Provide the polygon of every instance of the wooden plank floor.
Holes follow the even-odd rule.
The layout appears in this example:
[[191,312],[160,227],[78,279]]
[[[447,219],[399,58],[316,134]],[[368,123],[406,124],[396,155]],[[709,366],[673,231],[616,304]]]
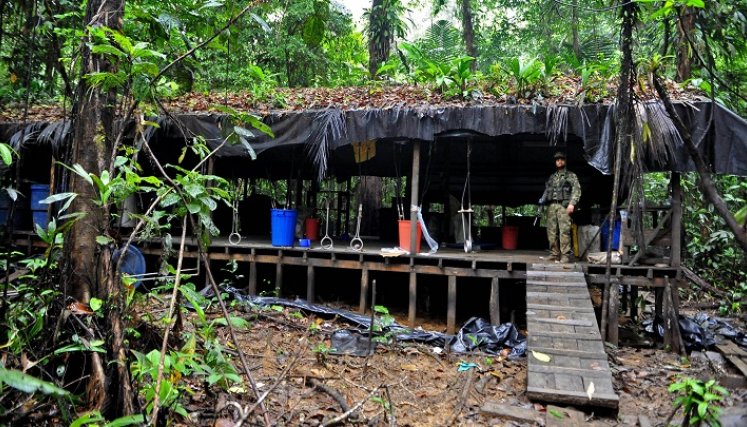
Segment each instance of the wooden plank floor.
[[613,389],[611,373],[583,272],[577,267],[558,264],[533,264],[527,267],[527,287],[528,372],[527,393],[528,398],[537,401],[618,409],[619,398]]

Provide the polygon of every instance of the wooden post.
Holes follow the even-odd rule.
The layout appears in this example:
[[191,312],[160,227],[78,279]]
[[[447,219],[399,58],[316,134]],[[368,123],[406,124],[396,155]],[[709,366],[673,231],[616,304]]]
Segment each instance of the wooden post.
[[248,289],[249,294],[253,296],[257,296],[257,271],[258,265],[254,262],[250,262],[249,278]]
[[630,316],[631,320],[637,320],[638,316],[638,308],[637,304],[638,296],[638,286],[631,286],[630,299]]
[[369,272],[367,268],[363,268],[361,271],[360,297],[359,300],[359,311],[361,314],[365,313],[368,294],[369,286]]
[[672,172],[671,177],[672,205],[671,232],[671,256],[670,261],[672,267],[679,269],[681,265],[681,247],[682,239],[681,235],[682,225],[682,199],[680,174],[676,172]]
[[313,265],[307,265],[307,303],[314,303],[315,299],[315,273]]
[[275,289],[275,293],[278,297],[282,296],[283,274],[282,251],[282,250],[278,252],[280,258],[276,266]]
[[456,330],[455,328],[457,288],[457,277],[451,274],[448,278],[448,286],[447,309],[447,334],[454,334]]
[[617,275],[617,281],[609,286],[608,316],[607,327],[607,334],[606,341],[616,346],[618,345],[618,316],[619,308],[618,310],[620,296],[619,289],[619,285],[621,282],[621,277]]
[[489,304],[490,320],[491,324],[496,325],[501,324],[500,313],[499,285],[499,279],[497,275],[491,279],[490,299]]
[[686,355],[686,354],[679,326],[679,321],[677,311],[674,304],[672,296],[672,289],[670,281],[668,277],[665,277],[664,299],[663,303],[664,307],[664,324],[665,328],[664,342],[665,346],[670,346],[672,352]]
[[411,180],[411,206],[410,218],[411,222],[410,251],[411,256],[416,254],[417,242],[417,230],[418,219],[417,212],[412,207],[418,206],[419,192],[420,159],[420,158],[420,141],[413,141]]
[[416,314],[417,290],[417,274],[413,271],[409,273],[409,296],[408,319],[408,323],[411,328],[415,328]]

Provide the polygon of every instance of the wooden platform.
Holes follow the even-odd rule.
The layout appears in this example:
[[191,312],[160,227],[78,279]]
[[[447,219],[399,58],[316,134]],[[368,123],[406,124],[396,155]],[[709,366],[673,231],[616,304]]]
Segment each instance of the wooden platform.
[[613,388],[611,374],[583,271],[578,267],[556,264],[533,264],[527,267],[527,287],[528,373],[527,398],[538,401],[618,409],[619,398]]

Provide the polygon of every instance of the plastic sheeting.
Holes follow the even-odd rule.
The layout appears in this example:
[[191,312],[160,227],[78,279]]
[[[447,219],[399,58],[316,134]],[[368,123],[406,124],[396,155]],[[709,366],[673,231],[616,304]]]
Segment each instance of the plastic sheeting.
[[[526,353],[526,337],[521,334],[513,324],[492,325],[485,319],[474,317],[466,322],[455,336],[436,332],[405,328],[395,322],[379,331],[374,331],[372,338],[381,337],[399,342],[415,342],[446,349],[455,353],[481,352],[496,355],[506,348],[510,348],[509,359],[519,358]],[[365,316],[345,310],[332,308],[298,299],[293,301],[276,297],[249,296],[234,288],[228,287],[224,290],[242,303],[264,306],[277,305],[294,308],[325,317],[336,317],[342,319],[356,327],[358,329],[341,329],[333,333],[331,337],[333,352],[364,356],[377,346],[375,342],[369,343],[370,316]]]
[[[747,334],[727,322],[717,318],[712,317],[705,313],[699,312],[695,316],[691,317],[680,316],[679,323],[681,334],[686,347],[689,351],[711,348],[725,339],[729,339],[733,341],[741,347],[747,349]],[[660,338],[664,336],[664,327],[661,321],[652,319],[648,319],[643,322],[645,331],[650,334],[657,334]]]

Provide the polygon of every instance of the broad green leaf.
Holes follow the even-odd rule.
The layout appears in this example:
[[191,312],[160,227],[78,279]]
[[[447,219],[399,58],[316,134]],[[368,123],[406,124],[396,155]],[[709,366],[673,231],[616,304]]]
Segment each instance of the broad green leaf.
[[98,298],[91,298],[89,302],[89,305],[92,311],[97,312],[102,308],[103,304],[103,300],[102,300]]
[[70,425],[70,427],[82,427],[87,426],[92,424],[97,425],[105,420],[99,411],[91,411],[83,414],[73,421]]
[[106,55],[110,55],[115,56],[120,58],[128,56],[127,54],[114,46],[102,44],[103,45],[96,45],[91,48],[91,52],[95,54]]
[[98,235],[97,237],[96,235],[96,240],[97,244],[102,245],[106,245],[113,242],[113,240],[110,236],[102,235]]
[[0,368],[0,382],[4,383],[11,387],[26,393],[33,394],[37,392],[40,392],[46,395],[50,395],[62,397],[69,395],[69,392],[60,388],[54,384],[26,374],[20,371],[10,369]]
[[10,165],[12,162],[12,153],[13,153],[12,149],[9,145],[2,143],[0,143],[0,157],[2,160],[6,165]]
[[105,427],[123,427],[133,425],[145,425],[145,419],[143,414],[135,414],[132,415],[121,417],[114,420],[105,424]]

